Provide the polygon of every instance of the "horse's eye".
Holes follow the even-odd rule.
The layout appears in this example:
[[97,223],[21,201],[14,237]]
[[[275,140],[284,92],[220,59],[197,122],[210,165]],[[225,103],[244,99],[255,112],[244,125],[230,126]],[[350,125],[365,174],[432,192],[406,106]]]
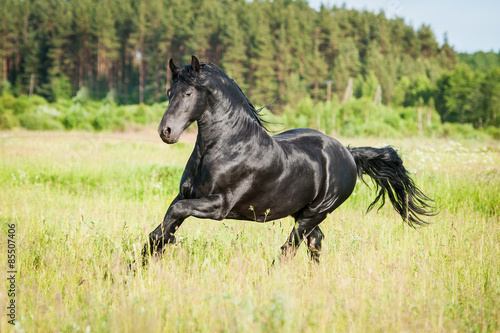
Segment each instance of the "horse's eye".
[[186,94],[187,96],[191,96],[192,94],[192,92],[187,92]]

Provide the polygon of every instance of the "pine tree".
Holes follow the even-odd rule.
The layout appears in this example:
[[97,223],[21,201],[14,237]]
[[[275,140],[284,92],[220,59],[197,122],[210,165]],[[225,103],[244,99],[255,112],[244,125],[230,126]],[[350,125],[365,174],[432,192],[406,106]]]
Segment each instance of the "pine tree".
[[115,22],[114,18],[116,14],[112,5],[114,1],[110,0],[99,0],[94,8],[95,9],[93,25],[94,25],[93,30],[96,31],[97,43],[97,79],[107,84],[108,91],[109,90],[113,89],[115,85],[114,79],[115,65],[119,55],[119,44],[115,28]]
[[438,54],[439,46],[430,27],[430,26],[423,24],[417,32],[417,35],[421,45],[421,52],[424,57],[429,58],[434,57]]
[[248,51],[249,63],[248,83],[251,97],[254,103],[258,105],[263,105],[273,103],[278,97],[278,84],[276,78],[275,48],[266,13],[267,8],[265,6],[270,4],[263,3],[262,8],[257,0],[251,4],[250,17],[250,23],[248,31],[250,42]]
[[239,86],[244,91],[249,90],[246,82],[247,74],[247,48],[248,42],[245,31],[246,31],[248,24],[245,19],[246,3],[230,2],[224,6],[224,19],[221,23],[221,32],[219,37],[222,45],[223,53],[221,60],[224,70]]

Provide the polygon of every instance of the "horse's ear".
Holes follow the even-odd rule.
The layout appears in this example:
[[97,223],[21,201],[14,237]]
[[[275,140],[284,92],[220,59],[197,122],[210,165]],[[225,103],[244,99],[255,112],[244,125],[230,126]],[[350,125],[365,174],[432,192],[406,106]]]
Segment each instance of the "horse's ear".
[[198,73],[200,70],[200,64],[198,59],[193,54],[192,59],[191,66],[194,71]]
[[172,57],[169,62],[169,66],[171,71],[174,78],[178,75],[179,71],[179,69],[174,63]]

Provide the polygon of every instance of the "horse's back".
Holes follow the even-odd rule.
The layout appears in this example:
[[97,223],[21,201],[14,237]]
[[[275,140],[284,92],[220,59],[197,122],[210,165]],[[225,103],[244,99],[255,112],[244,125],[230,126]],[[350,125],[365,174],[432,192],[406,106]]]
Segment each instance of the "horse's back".
[[350,196],[354,188],[357,178],[356,164],[351,154],[346,147],[337,140],[318,131],[311,129],[295,129],[272,136],[276,142],[288,155],[293,164],[297,165],[301,159],[307,161],[307,164],[314,168],[314,175],[313,180],[322,182],[316,188],[317,193],[316,198],[311,204],[321,210],[332,211]]
[[300,128],[298,129],[293,129],[274,136],[272,137],[282,149],[286,152],[294,150],[302,152],[308,156],[317,157],[321,155],[325,156],[335,167],[340,168],[344,166],[347,168],[355,168],[355,163],[353,158],[348,149],[337,140],[316,130],[305,128]]

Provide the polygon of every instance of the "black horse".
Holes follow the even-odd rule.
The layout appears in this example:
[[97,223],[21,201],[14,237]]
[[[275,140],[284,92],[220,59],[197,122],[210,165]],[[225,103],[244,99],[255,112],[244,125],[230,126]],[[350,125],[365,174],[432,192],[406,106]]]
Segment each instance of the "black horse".
[[182,176],[179,193],[168,209],[163,221],[149,236],[149,241],[143,249],[143,265],[150,254],[161,254],[166,244],[174,242],[174,234],[188,216],[218,220],[231,219],[265,222],[291,216],[295,219],[296,224],[286,242],[281,248],[283,256],[293,256],[302,240],[306,240],[311,258],[318,262],[323,236],[319,224],[351,195],[358,177],[366,174],[374,179],[379,193],[369,210],[381,199],[384,205],[386,193],[395,209],[410,226],[423,225],[427,223],[419,217],[435,215],[430,199],[416,187],[395,150],[390,147],[378,149],[369,147],[347,148],[336,140],[313,129],[295,129],[273,136],[269,135],[257,111],[233,80],[211,63],[200,62],[193,55],[191,64],[178,69],[170,59],[173,82],[168,94],[170,102],[158,128],[159,135],[165,143],[172,144],[177,142],[182,132],[195,120],[199,124],[196,144]]

